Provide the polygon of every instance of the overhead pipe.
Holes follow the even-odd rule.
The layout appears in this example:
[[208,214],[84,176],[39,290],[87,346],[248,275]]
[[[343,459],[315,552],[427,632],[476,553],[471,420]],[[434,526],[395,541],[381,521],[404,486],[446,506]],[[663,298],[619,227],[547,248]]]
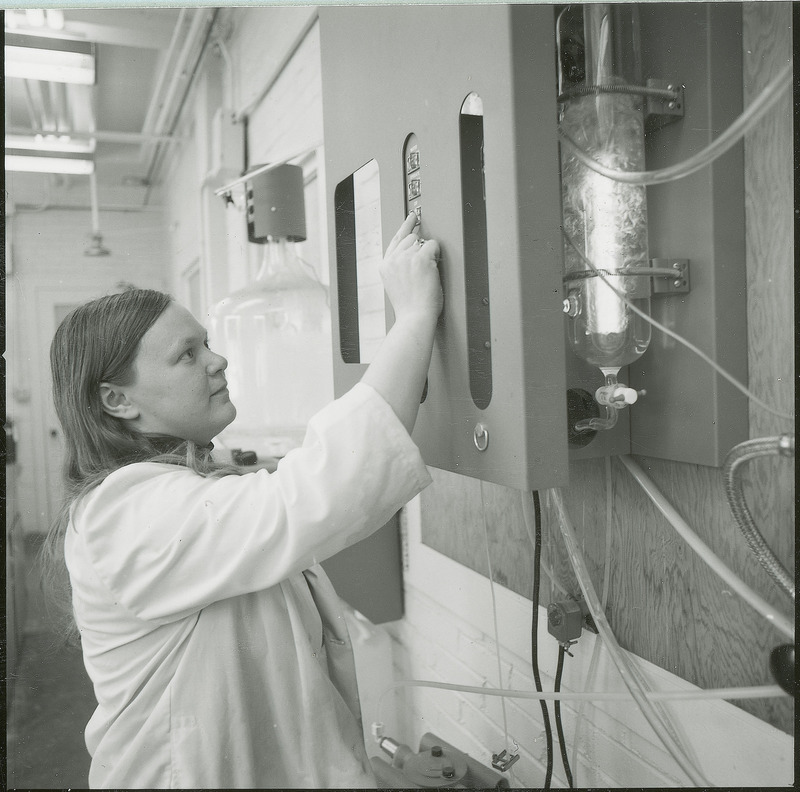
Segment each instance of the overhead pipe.
[[[207,47],[219,9],[215,8],[210,10],[201,9],[192,20],[192,28],[181,54],[182,61],[191,58],[192,64],[190,69],[184,61],[184,70],[187,75],[178,100],[167,116],[163,113],[177,95],[177,81],[173,80],[167,94],[168,99],[164,104],[156,129],[156,133],[173,135]],[[154,174],[157,170],[163,148],[157,144],[151,156],[147,171],[146,181],[148,185],[143,204],[148,204]]]
[[[165,88],[160,83],[153,104],[156,114],[155,121],[142,131],[158,135],[171,134],[193,79],[203,51],[204,40],[217,13],[217,9],[193,9],[188,31],[174,64],[170,62],[174,53],[171,47],[165,66],[169,70],[170,78]],[[159,151],[159,144],[147,144],[143,147],[142,158],[148,160],[148,173],[152,174]],[[182,16],[175,32],[181,32],[183,25]]]
[[[73,131],[68,132],[70,138],[76,140],[96,140],[100,142],[125,143],[133,144],[146,143],[172,143],[183,142],[185,138],[175,136],[125,132],[117,131]],[[54,134],[34,125],[33,129],[22,127],[6,127],[5,131],[6,135],[14,135],[33,136],[40,135],[44,136]]]
[[[172,36],[156,80],[151,99],[146,112],[141,134],[148,135],[155,134],[156,117],[162,106],[162,97],[164,93],[164,86],[168,78],[175,75],[175,64],[176,54],[186,26],[189,12],[189,8],[181,8],[178,19],[173,30]],[[143,145],[139,158],[144,161],[148,152]]]

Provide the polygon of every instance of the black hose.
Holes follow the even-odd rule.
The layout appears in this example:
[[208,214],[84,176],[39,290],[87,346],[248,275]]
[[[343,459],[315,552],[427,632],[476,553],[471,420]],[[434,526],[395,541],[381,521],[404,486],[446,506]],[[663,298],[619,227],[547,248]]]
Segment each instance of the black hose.
[[[531,661],[536,690],[543,693],[538,662],[538,617],[540,578],[542,531],[541,526],[541,507],[538,491],[533,491],[535,534],[534,551],[534,571],[531,638]],[[553,741],[549,713],[545,700],[541,698],[540,702],[545,730],[547,747],[547,765],[545,783],[543,789],[549,791],[552,777],[553,763]]]
[[[562,762],[570,789],[574,789],[574,784],[566,748],[566,742],[563,730],[561,715],[561,701],[557,699],[554,704],[556,729],[559,741]],[[566,651],[564,645],[559,645],[559,650],[557,667],[554,686],[554,692],[560,692],[561,682]]]

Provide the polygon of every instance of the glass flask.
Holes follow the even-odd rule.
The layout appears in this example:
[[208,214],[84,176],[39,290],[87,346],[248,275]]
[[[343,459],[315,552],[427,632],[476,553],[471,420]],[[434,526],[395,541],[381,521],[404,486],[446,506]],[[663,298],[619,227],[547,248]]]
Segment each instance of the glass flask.
[[330,311],[327,288],[308,274],[294,251],[294,242],[279,237],[265,243],[262,265],[254,282],[220,301],[210,312],[209,332],[213,349],[228,358],[229,365],[226,371],[231,399],[237,410],[237,418],[218,438],[226,448],[255,451],[258,457],[280,457],[301,444],[310,418],[333,399]]

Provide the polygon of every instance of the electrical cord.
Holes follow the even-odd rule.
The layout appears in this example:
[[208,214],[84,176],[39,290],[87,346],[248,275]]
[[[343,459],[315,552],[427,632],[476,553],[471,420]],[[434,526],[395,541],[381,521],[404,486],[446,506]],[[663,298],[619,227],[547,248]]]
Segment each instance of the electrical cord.
[[[534,508],[534,524],[535,530],[532,611],[531,640],[531,663],[536,690],[539,692],[543,692],[538,661],[538,619],[540,579],[541,547],[542,541],[541,518],[541,506],[538,491],[533,491],[532,496]],[[546,738],[547,754],[547,763],[544,790],[549,790],[551,785],[553,766],[553,740],[548,708],[543,698],[540,702],[541,706]]]
[[580,249],[569,235],[562,228],[562,234],[567,242],[575,251],[581,259],[608,287],[617,297],[635,313],[663,333],[677,341],[699,357],[749,399],[766,411],[780,418],[793,421],[795,415],[782,412],[772,407],[758,397],[699,348],[681,336],[657,321],[636,306],[620,291],[616,289],[588,257]]
[[[554,703],[555,721],[560,748],[562,762],[570,790],[574,788],[574,784],[567,752],[566,745],[561,716],[561,702],[557,699]],[[565,646],[560,643],[554,687],[554,692],[560,692],[561,682],[564,664],[564,659],[566,652]]]

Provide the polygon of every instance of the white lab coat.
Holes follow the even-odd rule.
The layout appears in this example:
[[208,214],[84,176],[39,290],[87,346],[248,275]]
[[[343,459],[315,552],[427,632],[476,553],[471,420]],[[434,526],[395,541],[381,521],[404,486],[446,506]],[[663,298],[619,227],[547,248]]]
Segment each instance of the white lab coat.
[[337,596],[318,563],[376,530],[431,480],[417,449],[390,407],[372,388],[360,384],[312,418],[303,446],[283,458],[276,471],[206,479],[182,467],[152,463],[133,464],[116,471],[76,503],[64,547],[86,667],[99,704],[86,729],[91,788],[359,788],[376,786],[363,743],[352,650]]

